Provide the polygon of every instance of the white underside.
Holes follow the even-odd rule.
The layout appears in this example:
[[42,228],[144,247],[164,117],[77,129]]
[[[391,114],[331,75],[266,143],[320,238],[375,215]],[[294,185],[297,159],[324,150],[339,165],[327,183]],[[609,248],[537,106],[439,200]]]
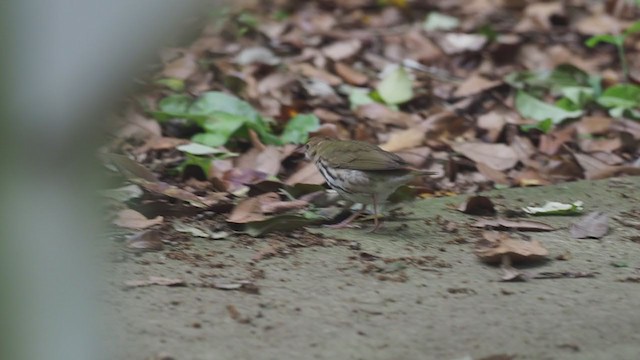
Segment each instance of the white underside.
[[[370,173],[366,174],[362,171],[358,170],[344,169],[336,169],[335,172],[340,176],[334,180],[337,187],[332,186],[340,195],[349,200],[357,203],[368,204],[372,204],[374,200],[373,196],[375,193],[375,199],[376,203],[380,204],[384,203],[391,194],[399,187],[407,183],[412,178],[411,174],[393,177],[385,176],[375,176]],[[367,192],[361,192],[351,193],[343,191],[341,188],[348,188],[347,182],[350,184],[357,184],[358,188],[363,189],[367,189]]]

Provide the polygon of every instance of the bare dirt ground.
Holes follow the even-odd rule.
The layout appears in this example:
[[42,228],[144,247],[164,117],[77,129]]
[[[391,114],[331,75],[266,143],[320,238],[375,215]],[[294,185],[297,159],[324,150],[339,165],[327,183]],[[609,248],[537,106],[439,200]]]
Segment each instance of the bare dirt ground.
[[[501,269],[480,263],[472,251],[479,234],[467,226],[477,219],[454,210],[464,197],[439,198],[406,204],[404,219],[388,220],[377,234],[367,233],[368,223],[362,229],[334,230],[313,230],[320,235],[298,234],[256,240],[238,234],[218,242],[196,238],[171,244],[162,251],[139,255],[124,254],[122,243],[115,241],[108,298],[118,326],[114,343],[118,343],[119,358],[129,359],[463,359],[640,359],[640,232],[637,227],[640,210],[640,177],[565,184],[559,186],[504,190],[487,193],[502,212],[546,200],[568,201],[583,200],[586,212],[600,210],[609,214],[610,233],[602,239],[571,239],[567,227],[576,217],[542,217],[534,219],[559,227],[555,232],[527,232],[529,238],[540,240],[550,252],[550,261],[520,269],[532,278],[525,282],[501,282]],[[128,280],[148,280],[151,276],[184,281],[183,286],[124,286]]]

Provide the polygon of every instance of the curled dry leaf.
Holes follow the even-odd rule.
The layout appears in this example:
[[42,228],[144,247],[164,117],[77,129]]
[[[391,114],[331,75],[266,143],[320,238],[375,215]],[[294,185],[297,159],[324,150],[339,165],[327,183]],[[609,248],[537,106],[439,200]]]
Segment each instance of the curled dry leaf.
[[335,63],[335,70],[338,75],[348,83],[352,85],[361,86],[366,84],[369,78],[364,74],[341,62]]
[[176,59],[165,65],[162,75],[166,77],[171,78],[182,80],[186,80],[198,70],[198,65],[196,57],[190,53],[185,53],[181,58]]
[[160,238],[160,232],[156,230],[148,230],[136,234],[130,237],[126,242],[126,246],[127,250],[135,252],[158,251],[163,250],[163,244]]
[[539,241],[535,240],[527,241],[510,237],[508,233],[488,232],[483,233],[483,240],[479,241],[474,251],[481,261],[494,264],[502,262],[504,256],[508,256],[513,263],[531,261],[537,261],[545,259],[549,255],[548,251]]
[[476,167],[480,173],[486,177],[490,180],[497,184],[506,185],[511,185],[511,182],[507,176],[502,172],[492,168],[485,164],[481,162],[477,162]]
[[557,229],[547,224],[541,222],[525,220],[513,220],[501,218],[495,219],[482,219],[471,225],[472,227],[489,229],[500,230],[508,230],[531,231],[553,231]]
[[306,184],[320,185],[325,183],[325,179],[313,163],[306,164],[297,171],[290,176],[284,183],[288,185],[293,185],[301,183]]
[[148,219],[140,213],[134,210],[128,209],[118,211],[117,218],[112,222],[116,225],[120,227],[132,229],[144,229],[152,226],[161,224],[163,221],[163,216],[158,216],[153,219]]
[[275,146],[265,146],[263,150],[255,147],[240,156],[236,160],[236,168],[252,169],[256,171],[261,172],[270,176],[276,176],[280,170],[282,157],[281,149]]
[[570,233],[573,238],[581,239],[588,238],[594,238],[599,239],[603,237],[608,233],[609,227],[608,223],[609,219],[608,215],[602,212],[594,211],[581,218],[576,222],[573,223],[570,228]]
[[201,208],[205,208],[211,205],[204,202],[201,198],[190,192],[186,190],[178,188],[177,186],[172,185],[162,182],[151,182],[143,180],[137,180],[139,181],[134,181],[148,191],[160,194],[187,202],[193,206]]
[[499,170],[507,170],[515,166],[518,161],[518,156],[512,148],[504,144],[491,144],[472,142],[466,142],[452,145],[453,150],[476,162],[481,162],[494,169]]
[[264,204],[261,209],[263,213],[268,214],[274,214],[281,213],[293,210],[297,210],[302,209],[309,205],[309,202],[302,200],[293,200],[291,201],[283,201],[271,202]]
[[482,35],[475,34],[455,33],[448,33],[436,39],[441,49],[448,55],[458,54],[469,51],[479,51],[487,42],[487,37]]
[[475,74],[465,80],[462,84],[460,84],[454,93],[454,97],[464,97],[477,94],[486,90],[499,86],[503,82],[489,80],[482,76],[477,74]]
[[487,197],[483,196],[474,196],[470,197],[458,207],[458,210],[464,213],[472,215],[476,215],[487,216],[494,215],[496,212],[493,202]]
[[340,61],[351,57],[358,53],[362,47],[362,42],[357,39],[350,39],[352,40],[347,40],[335,42],[325,47],[321,50],[324,55],[331,59],[335,61]]
[[227,220],[228,222],[242,224],[252,222],[261,221],[267,219],[264,213],[263,209],[268,203],[280,202],[280,199],[277,193],[270,192],[251,198],[246,199],[240,202],[232,211]]
[[[355,111],[356,116],[361,118],[373,120],[380,124],[392,125],[404,128],[417,124],[420,120],[418,116],[403,112],[390,109],[389,107],[379,103],[372,103],[358,106]],[[418,130],[423,134],[425,130]]]
[[124,283],[127,288],[142,287],[154,285],[165,286],[186,286],[186,281],[182,279],[151,276],[147,279],[143,280],[129,280]]
[[425,138],[425,133],[424,129],[417,127],[393,133],[392,133],[387,142],[381,145],[380,147],[385,150],[390,152],[394,152],[402,150],[414,148],[420,146],[423,142]]

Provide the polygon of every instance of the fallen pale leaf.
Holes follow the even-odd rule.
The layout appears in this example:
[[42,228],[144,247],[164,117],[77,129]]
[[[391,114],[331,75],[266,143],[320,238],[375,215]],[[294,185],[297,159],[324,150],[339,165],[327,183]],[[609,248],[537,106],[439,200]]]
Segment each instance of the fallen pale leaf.
[[153,285],[166,286],[186,286],[185,280],[181,279],[151,276],[145,280],[129,280],[124,282],[125,286],[129,288],[149,286]]
[[573,238],[581,239],[588,238],[594,238],[599,239],[606,235],[609,229],[608,222],[609,219],[608,215],[602,212],[596,211],[588,214],[572,224],[570,228],[570,233]]
[[380,146],[383,149],[390,152],[394,152],[402,150],[414,148],[420,146],[423,142],[425,138],[425,131],[419,128],[413,128],[397,132],[391,134],[388,141]]
[[159,251],[162,250],[164,246],[161,240],[160,236],[160,232],[156,230],[148,230],[136,234],[127,239],[126,244],[127,250],[134,252]]
[[525,220],[513,220],[501,218],[495,219],[482,219],[471,225],[471,226],[479,228],[493,229],[497,230],[504,229],[509,230],[532,231],[553,231],[557,229],[547,224],[540,222]]
[[483,262],[490,263],[497,263],[502,262],[504,256],[508,256],[513,263],[529,261],[538,261],[544,259],[548,256],[548,250],[542,246],[540,242],[536,240],[528,241],[512,238],[509,234],[494,232],[484,232],[483,239],[478,242],[474,252]]
[[453,95],[456,97],[464,97],[480,93],[491,88],[493,88],[502,84],[502,81],[493,81],[486,78],[477,74],[475,74],[470,77],[466,79],[463,83],[459,85]]
[[508,170],[516,165],[518,161],[518,156],[512,148],[504,144],[491,144],[483,143],[466,142],[452,145],[453,150],[476,162],[481,162],[494,169],[499,170]]
[[156,225],[160,224],[164,221],[162,216],[158,216],[150,220],[140,213],[134,210],[130,209],[126,209],[119,212],[118,211],[117,218],[112,222],[116,225],[120,227],[132,229],[144,229]]
[[575,215],[580,213],[584,210],[582,201],[577,201],[571,204],[556,202],[546,202],[543,206],[537,207],[533,206],[529,207],[523,207],[523,211],[529,214],[534,215]]

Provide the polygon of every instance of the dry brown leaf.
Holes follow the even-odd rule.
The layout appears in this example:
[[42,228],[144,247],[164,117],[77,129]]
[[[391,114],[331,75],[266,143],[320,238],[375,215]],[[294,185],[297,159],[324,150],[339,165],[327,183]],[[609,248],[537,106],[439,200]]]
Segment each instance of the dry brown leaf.
[[148,219],[140,213],[134,210],[129,209],[125,209],[118,212],[117,217],[113,222],[116,225],[120,227],[132,229],[144,229],[156,225],[163,223],[163,216],[158,216],[152,219]]
[[242,201],[233,209],[227,220],[228,222],[242,224],[252,222],[261,221],[268,218],[264,214],[263,209],[267,204],[280,201],[278,194],[274,192],[266,193],[255,197],[249,198]]
[[455,92],[453,94],[454,97],[464,97],[477,94],[486,90],[493,88],[502,84],[502,81],[493,81],[486,78],[478,74],[475,74],[470,77],[466,79],[463,83],[459,85]]
[[481,162],[494,169],[499,170],[507,170],[515,166],[518,161],[518,157],[515,151],[510,147],[504,144],[491,144],[471,142],[467,142],[452,145],[453,150],[476,162]]
[[509,179],[506,174],[501,171],[494,169],[487,165],[481,162],[477,162],[476,167],[480,173],[486,177],[490,180],[497,184],[506,185],[511,185],[511,181]]
[[487,37],[482,35],[461,33],[447,33],[436,39],[440,47],[446,54],[451,55],[457,54],[469,51],[479,51],[487,42]]
[[496,142],[504,127],[506,123],[506,119],[501,112],[493,111],[482,115],[478,117],[477,122],[478,127],[487,131],[487,133],[485,136],[487,141],[492,143]]
[[472,227],[489,229],[502,230],[536,231],[553,231],[557,229],[547,224],[541,222],[525,220],[513,220],[501,218],[497,218],[495,219],[482,219],[471,225]]
[[190,53],[186,53],[181,57],[165,65],[162,75],[166,77],[184,80],[188,79],[192,75],[198,70],[198,65],[196,57]]
[[401,158],[407,162],[412,166],[416,168],[422,168],[422,167],[430,156],[432,150],[428,147],[425,146],[404,150],[397,153]]
[[299,200],[292,200],[290,201],[285,201],[269,202],[262,205],[261,209],[263,213],[268,214],[275,214],[282,213],[287,211],[296,210],[302,209],[309,205],[309,201]]
[[479,257],[481,261],[488,263],[501,263],[504,256],[508,256],[513,263],[529,261],[538,261],[544,259],[549,255],[548,251],[539,241],[535,240],[527,241],[510,237],[508,233],[488,232],[483,232],[483,239],[478,242],[474,253]]
[[166,183],[162,182],[151,182],[142,180],[133,181],[148,191],[160,194],[177,199],[185,201],[196,207],[205,208],[210,206],[203,202],[201,198],[194,194],[188,191]]
[[577,239],[592,238],[600,239],[608,233],[609,228],[608,223],[609,219],[608,215],[602,212],[596,211],[588,214],[579,219],[577,222],[572,223],[570,229],[570,233],[572,237]]
[[335,70],[338,75],[348,83],[353,85],[360,86],[365,85],[368,81],[368,77],[364,74],[354,69],[348,65],[341,62],[335,63]]
[[609,117],[603,116],[584,116],[576,123],[576,127],[577,133],[582,135],[586,134],[593,135],[601,134],[605,133],[609,131],[613,123],[613,119]]
[[167,278],[163,277],[150,276],[147,280],[129,280],[124,282],[124,285],[129,288],[151,286],[151,285],[168,286],[186,286],[186,281],[182,279]]
[[176,148],[177,146],[190,143],[190,141],[186,139],[182,139],[169,137],[151,137],[140,147],[133,151],[134,154],[142,154],[147,152],[151,150],[167,150]]
[[616,34],[620,33],[625,28],[630,24],[627,22],[611,16],[605,13],[599,13],[591,16],[585,17],[578,21],[575,25],[575,29],[579,32],[584,35]]
[[355,55],[359,52],[362,47],[362,42],[357,39],[353,39],[349,40],[339,41],[326,46],[321,49],[322,53],[329,58],[335,61],[339,61],[347,59]]
[[564,16],[564,7],[562,2],[557,2],[537,2],[529,4],[524,11],[524,16],[516,26],[514,31],[521,32],[527,32],[544,30],[547,31],[551,30],[552,26],[551,21],[552,16]]
[[285,184],[290,185],[298,184],[299,183],[303,184],[307,184],[320,185],[325,183],[325,179],[317,168],[313,163],[306,164],[297,171],[290,176],[285,182]]
[[136,139],[146,139],[152,137],[161,137],[162,131],[160,124],[154,119],[148,118],[134,110],[128,109],[124,117],[125,121],[124,125],[119,128],[116,133],[117,138],[123,139],[127,139],[131,138]]
[[341,120],[344,117],[339,114],[324,108],[317,108],[315,109],[314,110],[314,114],[323,122],[335,123]]
[[236,168],[251,169],[272,176],[274,176],[278,174],[280,170],[282,157],[281,149],[278,147],[269,145],[265,147],[263,151],[255,147],[250,149],[250,150],[236,158]]
[[296,72],[308,78],[318,80],[332,86],[336,86],[342,84],[342,79],[322,69],[317,68],[310,64],[306,63],[302,63],[300,64],[295,64],[290,66],[291,71]]
[[289,73],[275,72],[271,74],[258,81],[257,92],[262,95],[278,90],[291,84],[296,81],[295,76]]
[[159,251],[163,249],[163,244],[160,237],[160,232],[156,230],[148,230],[136,234],[127,239],[126,246],[127,250],[134,252]]
[[543,153],[547,155],[553,155],[557,154],[559,149],[565,144],[573,140],[575,135],[575,131],[576,131],[574,126],[568,126],[563,128],[556,130],[548,134],[544,134],[540,137],[539,150]]
[[613,167],[591,156],[585,154],[575,153],[573,155],[580,166],[584,170],[585,178],[589,179],[602,178],[597,175],[610,171],[614,168]]
[[418,127],[414,127],[403,131],[396,132],[391,134],[387,142],[379,147],[383,149],[390,152],[394,152],[407,149],[414,148],[420,146],[424,142],[425,136],[425,130]]
[[580,139],[579,144],[581,150],[588,153],[599,152],[611,153],[615,151],[620,149],[623,145],[622,139],[619,137],[613,137],[615,138],[601,139]]
[[372,103],[358,106],[355,111],[357,117],[376,121],[377,123],[391,125],[404,128],[417,124],[420,120],[419,116],[399,111],[395,111],[384,105],[379,103]]

